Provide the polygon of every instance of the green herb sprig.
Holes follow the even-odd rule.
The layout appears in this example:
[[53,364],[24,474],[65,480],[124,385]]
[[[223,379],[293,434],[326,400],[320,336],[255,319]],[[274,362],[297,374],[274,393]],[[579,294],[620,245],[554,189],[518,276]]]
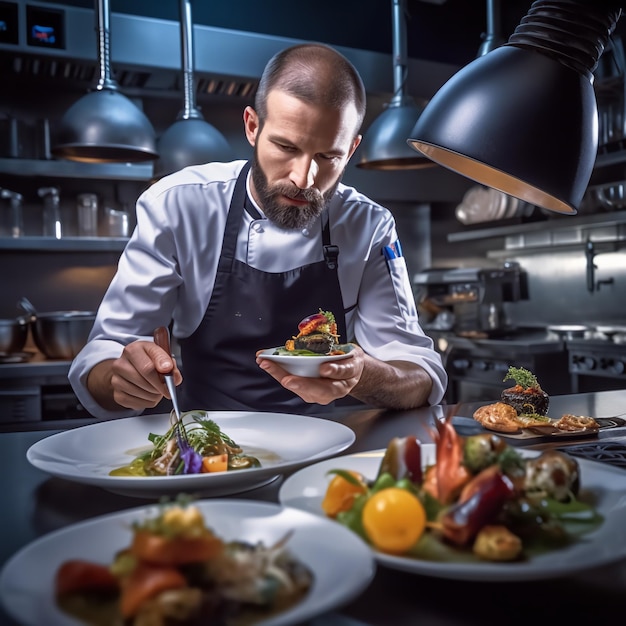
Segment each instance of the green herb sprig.
[[525,389],[534,388],[540,389],[540,386],[535,375],[528,370],[524,368],[509,367],[508,371],[502,382],[513,380],[518,385]]

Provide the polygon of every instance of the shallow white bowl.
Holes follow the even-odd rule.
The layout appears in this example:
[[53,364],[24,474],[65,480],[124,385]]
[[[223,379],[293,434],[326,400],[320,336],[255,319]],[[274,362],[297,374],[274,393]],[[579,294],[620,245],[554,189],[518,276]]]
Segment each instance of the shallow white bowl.
[[333,355],[308,356],[298,355],[278,355],[272,354],[279,348],[272,348],[261,351],[260,356],[275,362],[291,374],[303,377],[319,378],[319,367],[322,363],[340,360],[351,357],[352,346],[348,344],[345,349],[349,350],[345,354]]

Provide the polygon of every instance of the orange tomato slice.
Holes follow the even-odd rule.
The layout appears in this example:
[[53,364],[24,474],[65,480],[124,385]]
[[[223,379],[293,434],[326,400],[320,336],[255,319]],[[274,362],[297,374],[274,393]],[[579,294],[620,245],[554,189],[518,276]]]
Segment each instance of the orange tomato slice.
[[207,473],[222,472],[227,471],[228,467],[228,454],[224,453],[219,455],[206,456],[202,457],[202,462],[201,473]]
[[138,529],[135,533],[129,550],[138,560],[157,565],[172,566],[209,560],[222,552],[223,542],[218,538],[208,532],[204,535],[197,537],[169,537]]
[[168,567],[157,567],[145,564],[139,564],[124,582],[120,600],[120,610],[124,618],[129,618],[135,615],[146,601],[169,589],[179,589],[187,586],[187,582],[184,576],[177,569]]
[[365,493],[367,489],[364,478],[361,474],[355,471],[346,472],[351,475],[359,481],[359,484],[353,484],[338,474],[333,477],[328,486],[321,506],[325,513],[328,517],[335,518],[340,512],[349,510],[352,506],[356,497],[361,494]]

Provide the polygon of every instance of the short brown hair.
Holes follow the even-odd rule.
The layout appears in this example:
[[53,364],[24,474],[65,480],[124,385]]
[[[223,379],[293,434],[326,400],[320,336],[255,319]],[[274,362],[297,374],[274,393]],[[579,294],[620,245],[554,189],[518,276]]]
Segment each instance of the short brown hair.
[[262,74],[255,98],[255,107],[261,126],[267,116],[267,100],[269,92],[274,89],[278,89],[306,102],[338,109],[350,104],[354,105],[358,114],[358,123],[354,133],[357,135],[365,115],[366,97],[364,86],[359,73],[350,61],[332,47],[317,43],[306,43],[292,46],[277,53],[269,60]]

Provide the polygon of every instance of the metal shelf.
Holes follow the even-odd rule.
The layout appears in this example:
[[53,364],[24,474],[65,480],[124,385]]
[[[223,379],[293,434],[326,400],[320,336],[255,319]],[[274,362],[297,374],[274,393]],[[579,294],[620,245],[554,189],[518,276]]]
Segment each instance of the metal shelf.
[[134,164],[128,163],[87,163],[57,160],[24,159],[12,158],[0,158],[0,173],[16,176],[31,176],[111,180],[122,180],[149,181],[153,175],[153,163]]
[[626,149],[619,148],[619,149],[598,154],[589,184],[589,186],[596,186],[617,183],[626,180]]
[[79,252],[112,251],[121,252],[128,242],[128,238],[108,237],[68,237],[57,239],[51,237],[33,236],[26,236],[17,238],[5,237],[0,237],[0,250],[27,250],[53,252]]
[[448,234],[447,238],[448,242],[457,242],[509,236],[513,235],[566,228],[609,226],[626,223],[626,211],[616,211],[589,215],[569,216],[555,214],[555,217],[533,222],[500,225]]

